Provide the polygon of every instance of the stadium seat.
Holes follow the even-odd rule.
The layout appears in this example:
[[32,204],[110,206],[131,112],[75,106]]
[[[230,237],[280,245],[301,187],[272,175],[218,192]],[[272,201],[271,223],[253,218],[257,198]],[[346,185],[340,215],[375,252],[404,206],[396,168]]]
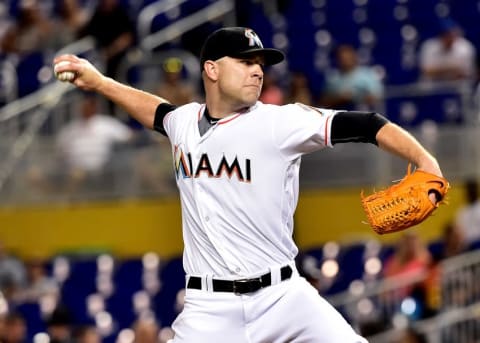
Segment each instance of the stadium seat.
[[70,276],[64,283],[61,290],[61,295],[63,302],[70,310],[76,319],[82,322],[87,322],[91,319],[88,313],[86,300],[88,295],[96,293],[96,284],[97,266],[96,257],[71,259],[71,271]]
[[162,326],[170,326],[177,315],[175,308],[176,297],[178,292],[185,287],[185,274],[182,263],[182,257],[173,258],[164,265],[161,271],[161,276],[162,288],[153,299],[152,305],[157,316]]
[[386,112],[391,120],[403,126],[415,126],[420,124],[427,120],[433,121],[437,123],[456,124],[462,123],[464,119],[462,115],[462,100],[460,94],[453,92],[448,93],[412,97],[403,97],[386,99]]
[[364,262],[365,242],[358,242],[342,246],[338,257],[339,269],[339,273],[334,283],[326,294],[331,295],[340,292],[345,291],[353,280],[362,279],[364,268]]
[[23,303],[16,306],[14,310],[21,314],[25,320],[27,324],[27,335],[30,341],[32,341],[34,335],[40,332],[46,332],[46,325],[43,317],[41,311],[39,304],[35,302],[26,302],[28,303]]

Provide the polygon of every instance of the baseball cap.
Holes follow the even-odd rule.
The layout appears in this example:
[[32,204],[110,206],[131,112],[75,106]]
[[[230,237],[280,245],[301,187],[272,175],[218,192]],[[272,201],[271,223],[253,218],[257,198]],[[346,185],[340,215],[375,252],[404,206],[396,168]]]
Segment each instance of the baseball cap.
[[264,48],[260,39],[256,33],[251,29],[243,27],[228,27],[219,29],[210,34],[203,45],[200,56],[201,69],[203,70],[204,62],[208,60],[216,60],[226,56],[237,58],[245,57],[258,54],[263,56],[265,60],[265,65],[271,65],[276,64],[284,60],[285,56],[280,50],[269,48]]

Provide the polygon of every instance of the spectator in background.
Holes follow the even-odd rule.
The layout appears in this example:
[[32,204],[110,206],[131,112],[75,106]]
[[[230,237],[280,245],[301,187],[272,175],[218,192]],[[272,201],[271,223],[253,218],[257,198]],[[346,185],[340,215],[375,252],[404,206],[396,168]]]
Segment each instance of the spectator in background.
[[72,329],[73,319],[69,310],[64,305],[59,305],[52,313],[46,322],[47,332],[50,338],[50,343],[73,343],[72,333]]
[[134,336],[134,343],[157,343],[158,341],[159,330],[159,326],[155,319],[149,317],[147,318],[140,318],[135,322],[133,326]]
[[5,328],[3,337],[0,338],[1,343],[27,343],[27,324],[24,318],[21,314],[13,312],[7,315],[5,319]]
[[19,3],[18,15],[15,22],[7,30],[0,42],[0,51],[16,65],[18,88],[17,96],[21,97],[31,93],[38,89],[41,84],[38,75],[39,71],[45,65],[44,56],[44,51],[51,46],[52,40],[53,27],[41,11],[36,0],[21,0]]
[[199,97],[193,86],[182,80],[183,63],[179,58],[171,57],[165,60],[162,65],[163,80],[162,81],[157,88],[156,94],[162,97],[172,99],[171,101],[176,104],[183,105],[198,99]]
[[[439,254],[434,255],[434,262],[431,267],[427,278],[424,283],[424,293],[423,297],[424,311],[424,317],[430,317],[438,313],[441,307],[445,305],[442,301],[442,289],[448,287],[449,291],[456,292],[462,296],[468,287],[461,287],[461,289],[454,289],[457,287],[451,287],[461,284],[460,280],[454,280],[452,284],[448,284],[442,281],[442,266],[441,262],[451,257],[454,257],[467,251],[467,247],[464,240],[463,235],[457,226],[449,222],[444,227],[442,239],[442,248]],[[463,273],[462,281],[468,280],[472,277]]]
[[161,329],[159,333],[159,339],[158,343],[167,343],[171,342],[170,340],[174,338],[174,332],[172,328],[168,327],[165,327]]
[[329,108],[338,108],[346,110],[375,110],[383,97],[384,90],[383,85],[378,75],[371,67],[359,65],[357,53],[353,46],[349,45],[340,45],[336,48],[335,55],[337,68],[326,73],[325,78],[325,85],[320,98],[320,105]]
[[73,338],[75,343],[101,343],[102,340],[100,335],[97,330],[94,326],[81,326],[76,328],[73,332]]
[[6,312],[2,312],[0,315],[0,342],[3,342],[4,338],[6,334],[6,320],[9,313]]
[[94,37],[104,57],[106,65],[106,69],[105,74],[110,77],[116,77],[121,61],[126,54],[129,48],[133,46],[135,35],[135,28],[128,14],[120,4],[118,0],[100,0],[92,16],[80,33],[80,36],[90,35]]
[[432,81],[448,81],[465,80],[474,81],[476,74],[476,50],[472,43],[463,37],[459,26],[452,19],[445,19],[440,22],[438,35],[423,42],[420,47],[420,61],[419,61],[422,79]]
[[[96,8],[92,16],[84,27],[80,31],[80,37],[89,36],[94,37],[101,54],[106,67],[105,75],[113,78],[118,77],[120,72],[119,68],[122,61],[130,48],[134,45],[136,33],[134,24],[128,14],[118,1],[120,0],[99,0]],[[108,108],[109,114],[114,115],[116,112],[116,106],[110,101],[108,101]]]
[[262,91],[259,100],[264,103],[268,104],[281,105],[285,104],[285,96],[283,90],[278,85],[275,76],[272,72],[264,73],[264,77]]
[[56,50],[60,49],[76,40],[79,34],[81,28],[83,28],[89,18],[89,15],[85,7],[80,6],[78,0],[63,0],[57,2],[55,10],[56,10],[57,18],[55,24],[55,41],[54,46]]
[[18,14],[16,20],[4,35],[0,45],[3,53],[10,53],[17,54],[20,56],[27,55],[34,51],[42,51],[47,47],[53,28],[51,24],[41,11],[36,0],[21,0],[19,3]]
[[[384,277],[398,277],[406,280],[424,275],[428,272],[432,259],[431,255],[427,248],[416,233],[413,231],[409,231],[404,233],[398,243],[393,254],[385,262],[384,272],[383,273]],[[409,285],[394,293],[395,295],[400,297],[400,299],[410,296],[417,285]]]
[[0,240],[0,290],[7,299],[11,299],[14,294],[20,289],[26,285],[26,272],[25,267],[21,260],[10,254],[8,252],[4,244]]
[[44,263],[41,259],[35,258],[30,260],[26,263],[27,271],[27,283],[25,287],[17,292],[15,296],[15,300],[21,302],[38,302],[42,297],[51,295],[52,296],[57,297],[59,293],[59,287],[55,279],[48,276],[45,267]]
[[445,226],[443,232],[443,248],[440,256],[435,256],[435,260],[441,261],[441,260],[459,255],[467,251],[468,249],[463,232],[460,230],[459,226],[449,222]]
[[313,105],[313,97],[310,88],[309,82],[307,78],[304,73],[300,72],[292,72],[287,96],[286,103],[300,103],[311,106]]
[[81,117],[72,121],[60,130],[57,140],[57,145],[62,159],[66,165],[68,170],[67,191],[74,191],[82,182],[89,181],[95,184],[99,181],[103,181],[105,166],[111,157],[113,151],[116,144],[129,142],[133,136],[132,130],[124,124],[111,116],[100,114],[98,108],[98,101],[96,96],[90,94],[85,96],[81,105]]
[[408,327],[404,332],[402,336],[396,343],[427,343],[427,340],[425,336],[413,328],[412,327]]
[[478,184],[477,180],[473,178],[465,180],[464,188],[466,204],[457,210],[455,221],[455,224],[459,229],[464,238],[467,245],[471,245],[477,242],[480,242],[480,202]]

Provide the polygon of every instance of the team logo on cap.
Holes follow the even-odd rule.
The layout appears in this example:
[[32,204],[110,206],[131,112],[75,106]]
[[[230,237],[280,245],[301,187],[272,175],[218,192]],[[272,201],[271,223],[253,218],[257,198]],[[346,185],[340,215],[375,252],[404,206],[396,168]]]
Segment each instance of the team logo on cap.
[[245,29],[245,35],[249,40],[249,46],[258,46],[263,49],[263,45],[258,36],[252,29]]

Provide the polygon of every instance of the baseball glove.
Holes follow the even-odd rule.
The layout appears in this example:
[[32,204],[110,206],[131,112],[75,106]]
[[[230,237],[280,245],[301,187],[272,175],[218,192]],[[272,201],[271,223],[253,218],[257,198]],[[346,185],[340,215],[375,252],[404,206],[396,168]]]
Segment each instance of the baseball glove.
[[[411,166],[409,164],[406,176],[398,183],[384,190],[376,192],[368,196],[364,196],[363,191],[361,195],[363,207],[367,216],[368,222],[375,231],[379,234],[389,233],[399,231],[421,223],[442,203],[449,188],[449,182],[445,179],[421,170],[417,170],[411,173]],[[432,192],[436,194],[437,201],[434,205],[429,196]]]

